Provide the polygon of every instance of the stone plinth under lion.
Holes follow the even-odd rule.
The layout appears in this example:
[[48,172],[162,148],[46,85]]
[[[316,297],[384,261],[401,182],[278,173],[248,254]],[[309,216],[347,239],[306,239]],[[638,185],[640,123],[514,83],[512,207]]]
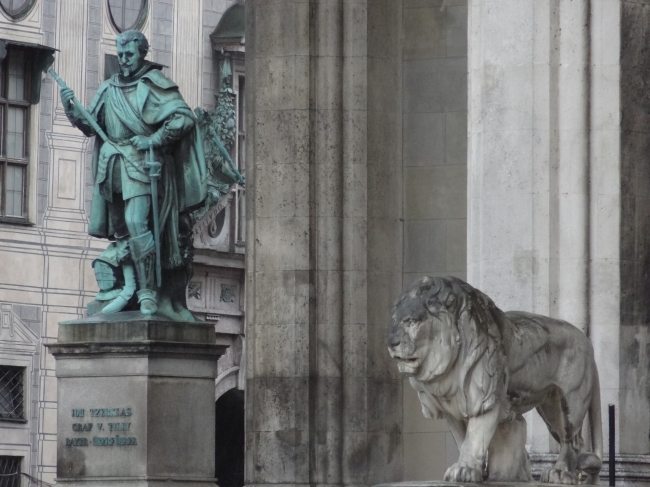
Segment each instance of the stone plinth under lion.
[[[526,424],[522,414],[535,408],[561,447],[555,466],[542,473],[542,483],[577,484],[581,472],[586,473],[588,483],[597,484],[602,461],[602,434],[599,381],[591,342],[579,329],[564,321],[518,311],[502,312],[488,296],[459,279],[425,277],[416,281],[398,300],[394,307],[388,341],[389,352],[417,392],[424,417],[446,419],[459,448],[459,460],[445,472],[445,481],[458,482],[532,482],[531,469],[525,448]],[[588,412],[593,444],[589,450],[583,441],[582,424]]]

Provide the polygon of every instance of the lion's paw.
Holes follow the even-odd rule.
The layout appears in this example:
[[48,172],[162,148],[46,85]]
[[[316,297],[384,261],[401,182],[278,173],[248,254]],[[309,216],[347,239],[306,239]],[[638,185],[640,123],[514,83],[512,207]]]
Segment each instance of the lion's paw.
[[540,479],[542,483],[562,484],[569,485],[576,485],[578,481],[577,475],[572,472],[555,468],[549,468],[542,472]]
[[447,469],[444,478],[445,481],[454,482],[473,482],[475,483],[482,482],[482,470],[469,466],[456,463]]

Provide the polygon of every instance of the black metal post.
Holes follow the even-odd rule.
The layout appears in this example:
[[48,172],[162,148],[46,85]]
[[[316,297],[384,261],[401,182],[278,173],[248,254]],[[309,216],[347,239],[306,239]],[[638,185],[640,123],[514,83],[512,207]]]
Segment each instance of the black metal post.
[[615,406],[611,403],[608,408],[609,412],[609,486],[615,486]]

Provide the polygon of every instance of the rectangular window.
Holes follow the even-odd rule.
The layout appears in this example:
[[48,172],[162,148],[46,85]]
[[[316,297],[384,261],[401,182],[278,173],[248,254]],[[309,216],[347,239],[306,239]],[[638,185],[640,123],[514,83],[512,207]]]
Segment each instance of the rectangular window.
[[20,480],[21,471],[20,466],[22,457],[4,456],[0,456],[0,487],[20,487]]
[[24,382],[25,368],[12,366],[0,365],[0,420],[25,421],[24,400]]
[[29,77],[26,73],[26,67],[29,61],[26,55],[26,50],[13,47],[8,47],[6,56],[0,64],[0,220],[25,220],[27,215],[26,206],[27,171],[29,162],[29,95],[30,88]]

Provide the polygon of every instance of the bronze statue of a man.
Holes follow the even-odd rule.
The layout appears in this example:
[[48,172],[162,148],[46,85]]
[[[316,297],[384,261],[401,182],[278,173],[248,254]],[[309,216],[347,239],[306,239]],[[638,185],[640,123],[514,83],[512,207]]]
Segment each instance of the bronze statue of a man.
[[[96,137],[92,169],[94,184],[89,230],[89,235],[114,240],[112,256],[117,266],[123,266],[137,277],[137,298],[141,313],[150,315],[159,310],[161,295],[169,316],[175,306],[165,288],[174,285],[173,270],[188,264],[179,229],[181,217],[202,203],[206,197],[206,168],[201,137],[192,111],[184,101],[176,85],[152,64],[144,60],[150,46],[146,38],[140,31],[125,31],[118,36],[116,42],[120,72],[102,84],[87,110],[106,134],[107,142]],[[61,97],[68,119],[87,136],[95,136],[97,132],[72,102],[74,95],[70,88],[62,88]],[[156,236],[154,232],[154,210],[158,206],[160,262],[163,276],[161,289],[156,285]],[[123,309],[131,297],[124,292],[104,309],[114,312]],[[150,147],[155,159],[163,164],[157,184],[149,171]],[[187,319],[192,316],[186,310],[180,316]],[[156,201],[152,201],[152,193],[157,193]]]

